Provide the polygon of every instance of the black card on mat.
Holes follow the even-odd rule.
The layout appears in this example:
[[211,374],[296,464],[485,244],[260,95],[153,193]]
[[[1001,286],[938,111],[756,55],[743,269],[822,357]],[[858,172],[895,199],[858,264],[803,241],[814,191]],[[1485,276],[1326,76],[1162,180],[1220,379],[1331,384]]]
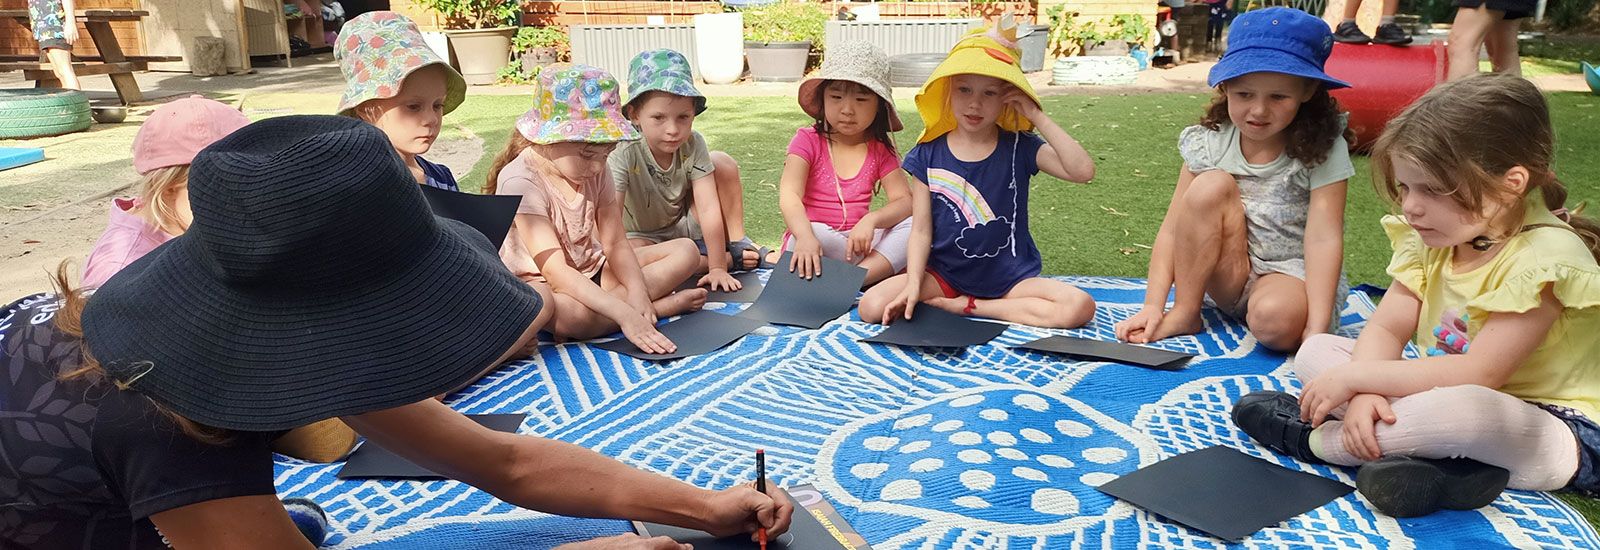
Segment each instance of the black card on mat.
[[920,303],[913,311],[913,318],[909,320],[902,318],[895,319],[891,325],[877,335],[861,339],[862,342],[878,343],[917,347],[960,348],[984,344],[1003,333],[1008,327],[1004,324],[974,320]]
[[1230,448],[1217,446],[1189,452],[1166,459],[1101,485],[1098,490],[1180,523],[1226,540],[1238,541],[1262,529],[1315,509],[1352,492],[1354,488],[1332,479],[1289,469]]
[[658,330],[678,347],[675,352],[664,354],[652,354],[644,352],[625,337],[595,345],[600,348],[642,359],[661,361],[705,354],[720,349],[752,331],[766,324],[760,321],[706,311],[696,311],[659,326]]
[[[336,476],[341,479],[352,478],[429,479],[440,479],[444,477],[411,462],[371,442],[366,442],[352,452]],[[468,418],[492,430],[508,433],[515,433],[527,415],[520,414],[507,414],[466,415]]]
[[423,194],[435,215],[466,223],[487,237],[497,250],[502,245],[513,223],[521,197],[513,195],[480,195],[453,191],[422,185]]
[[849,311],[853,306],[867,275],[866,269],[840,261],[824,257],[820,275],[807,280],[788,270],[793,252],[785,252],[773,270],[764,289],[754,304],[742,312],[741,316],[774,324],[795,326],[816,329]]
[[1019,347],[1038,351],[1063,354],[1075,358],[1093,360],[1110,361],[1159,370],[1182,370],[1184,363],[1196,356],[1188,354],[1150,347],[1123,343],[1056,335],[1023,344]]
[[[710,290],[706,301],[729,303],[753,303],[762,292],[763,286],[758,273],[751,271],[732,274],[742,285],[741,289],[731,292]],[[697,283],[702,275],[696,275],[692,276],[676,289],[683,290],[697,288]]]

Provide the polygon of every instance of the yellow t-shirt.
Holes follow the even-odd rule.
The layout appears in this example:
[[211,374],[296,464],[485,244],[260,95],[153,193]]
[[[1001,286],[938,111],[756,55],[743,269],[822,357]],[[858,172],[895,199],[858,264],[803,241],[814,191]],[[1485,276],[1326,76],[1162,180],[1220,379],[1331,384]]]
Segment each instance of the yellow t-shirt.
[[1401,216],[1387,216],[1381,220],[1395,250],[1387,273],[1421,297],[1422,307],[1413,341],[1425,350],[1435,346],[1434,332],[1446,310],[1453,309],[1468,315],[1468,338],[1474,338],[1492,312],[1517,313],[1537,308],[1543,288],[1549,285],[1564,308],[1540,345],[1499,390],[1527,401],[1573,408],[1600,422],[1600,268],[1582,240],[1537,200],[1530,200],[1523,225],[1549,225],[1525,230],[1508,240],[1500,252],[1486,264],[1458,274],[1451,266],[1453,249],[1428,248]]

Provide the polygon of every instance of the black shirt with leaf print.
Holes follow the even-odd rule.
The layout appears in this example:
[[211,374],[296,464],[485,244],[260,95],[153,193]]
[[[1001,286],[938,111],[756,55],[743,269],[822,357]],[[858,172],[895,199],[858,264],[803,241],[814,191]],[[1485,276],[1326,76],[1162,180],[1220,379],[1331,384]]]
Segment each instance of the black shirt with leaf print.
[[0,346],[4,367],[0,371],[0,549],[126,549],[167,548],[148,517],[157,513],[210,500],[241,496],[274,494],[272,456],[268,446],[274,434],[238,434],[228,445],[210,445],[188,437],[139,392],[119,390],[111,384],[60,380],[60,375],[81,366],[81,340],[57,331],[53,320],[62,302],[50,295],[35,295],[12,303],[0,312]]

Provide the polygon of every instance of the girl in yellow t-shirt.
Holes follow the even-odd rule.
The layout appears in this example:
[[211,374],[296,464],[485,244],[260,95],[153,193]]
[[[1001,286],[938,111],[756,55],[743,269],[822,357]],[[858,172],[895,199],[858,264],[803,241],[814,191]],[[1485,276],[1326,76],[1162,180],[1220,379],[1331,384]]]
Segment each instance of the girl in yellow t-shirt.
[[[1544,96],[1525,79],[1503,75],[1482,75],[1439,86],[1390,122],[1371,156],[1380,192],[1398,205],[1402,215],[1382,220],[1395,250],[1387,271],[1395,280],[1357,340],[1324,335],[1307,340],[1293,366],[1305,389],[1299,399],[1281,392],[1258,392],[1243,397],[1232,410],[1235,423],[1258,442],[1300,460],[1360,467],[1356,486],[1379,512],[1399,517],[1423,515],[1441,508],[1472,509],[1491,503],[1505,487],[1529,490],[1569,489],[1594,494],[1600,489],[1600,280],[1598,225],[1565,209],[1566,189],[1553,173],[1554,136]],[[1408,340],[1429,353],[1415,360],[1401,357]]]

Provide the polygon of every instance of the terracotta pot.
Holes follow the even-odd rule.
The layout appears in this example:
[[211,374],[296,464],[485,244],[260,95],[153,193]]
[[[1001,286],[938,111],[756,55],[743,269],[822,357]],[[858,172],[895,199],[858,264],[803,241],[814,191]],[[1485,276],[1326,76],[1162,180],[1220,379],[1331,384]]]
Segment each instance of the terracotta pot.
[[457,30],[445,30],[455,54],[463,77],[468,85],[483,85],[495,83],[498,71],[509,62],[512,40],[517,30],[515,27]]

